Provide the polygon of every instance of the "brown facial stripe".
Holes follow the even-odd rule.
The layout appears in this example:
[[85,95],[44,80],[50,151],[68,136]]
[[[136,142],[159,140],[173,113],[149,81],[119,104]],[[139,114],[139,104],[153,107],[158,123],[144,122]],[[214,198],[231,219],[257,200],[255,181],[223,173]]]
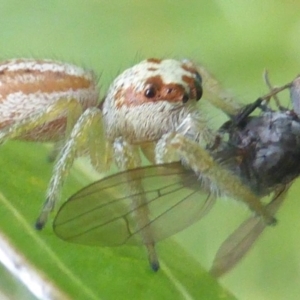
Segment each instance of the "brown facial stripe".
[[147,62],[152,63],[160,64],[162,60],[160,59],[153,58],[149,58],[148,60],[147,58]]
[[11,71],[1,72],[0,77],[0,82],[2,83],[0,87],[0,95],[4,100],[8,94],[19,92],[21,92],[24,94],[29,94],[39,92],[48,93],[57,92],[61,92],[66,91],[72,89],[72,90],[87,89],[96,85],[96,83],[86,78],[66,74],[62,72],[52,72],[50,71],[42,72],[34,70],[24,69],[25,70]]
[[[160,76],[154,76],[147,79],[145,83],[143,91],[137,93],[134,88],[135,87],[130,87],[125,90],[121,89],[117,92],[115,97],[116,101],[115,103],[117,107],[126,106],[135,106],[147,103],[162,101],[166,101],[175,103],[178,102],[182,102],[186,96],[186,92],[183,86],[178,84],[164,84]],[[149,97],[146,96],[148,88],[152,90],[150,91],[154,91],[153,96]]]

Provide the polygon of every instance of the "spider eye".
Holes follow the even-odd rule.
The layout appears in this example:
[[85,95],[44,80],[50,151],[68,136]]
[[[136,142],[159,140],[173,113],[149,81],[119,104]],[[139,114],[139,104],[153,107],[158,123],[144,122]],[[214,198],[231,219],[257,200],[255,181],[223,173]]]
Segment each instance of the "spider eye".
[[144,95],[146,96],[144,97],[151,98],[155,97],[156,93],[156,90],[154,86],[152,86],[154,85],[150,86],[146,89]]
[[201,86],[202,83],[202,79],[201,75],[197,72],[195,72],[195,76],[197,81]]
[[189,99],[189,95],[185,93],[183,96],[182,101],[183,103],[187,103]]
[[202,79],[201,75],[197,72],[195,74],[195,80],[196,96],[196,100],[200,100],[200,97],[201,99],[203,93],[202,84]]
[[201,99],[203,93],[202,86],[201,85],[197,85],[196,83],[196,99],[197,101]]

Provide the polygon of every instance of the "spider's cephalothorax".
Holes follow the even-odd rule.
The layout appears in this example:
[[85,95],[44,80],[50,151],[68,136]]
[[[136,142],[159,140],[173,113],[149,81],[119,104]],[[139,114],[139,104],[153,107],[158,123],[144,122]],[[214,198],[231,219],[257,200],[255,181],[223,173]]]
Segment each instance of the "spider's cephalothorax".
[[202,97],[202,86],[201,77],[195,68],[192,63],[179,61],[170,59],[163,60],[153,59],[148,59],[125,71],[115,79],[108,91],[103,104],[103,118],[105,126],[106,138],[112,144],[119,138],[132,145],[139,145],[150,160],[154,161],[154,154],[150,155],[149,150],[150,144],[156,143],[165,133],[174,132],[187,116],[191,116],[199,122],[199,126],[205,129],[206,121],[201,115],[198,108],[196,106],[196,102]]

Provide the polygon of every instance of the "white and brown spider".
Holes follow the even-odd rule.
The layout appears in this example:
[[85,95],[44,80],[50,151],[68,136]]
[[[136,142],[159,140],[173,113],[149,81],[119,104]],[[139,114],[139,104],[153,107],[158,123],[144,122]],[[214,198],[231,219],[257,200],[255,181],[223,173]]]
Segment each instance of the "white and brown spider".
[[[150,162],[157,164],[181,160],[186,167],[193,170],[188,177],[197,175],[200,182],[194,180],[192,186],[198,185],[197,190],[204,195],[205,199],[214,199],[220,195],[224,195],[246,203],[252,211],[263,219],[265,224],[273,224],[275,220],[272,213],[268,211],[260,201],[261,195],[255,191],[242,174],[233,171],[231,165],[227,166],[221,163],[217,154],[224,144],[223,140],[216,146],[219,135],[208,126],[208,122],[197,102],[203,93],[206,100],[230,116],[237,115],[242,106],[235,103],[229,95],[224,92],[216,81],[202,67],[197,67],[189,61],[148,59],[125,71],[113,81],[102,104],[97,103],[97,88],[92,74],[74,66],[49,61],[15,60],[3,63],[2,73],[8,87],[8,97],[1,102],[5,105],[11,103],[9,96],[18,94],[18,88],[27,96],[17,97],[17,105],[7,109],[13,122],[5,125],[0,134],[2,141],[9,138],[28,139],[36,141],[62,141],[63,146],[58,157],[48,189],[46,202],[36,224],[37,229],[42,228],[59,197],[60,189],[65,178],[76,157],[88,153],[94,167],[101,171],[106,170],[113,160],[122,171],[141,166],[141,152],[145,155]],[[195,205],[185,204],[185,209],[190,205],[182,220],[160,218],[161,222],[173,223],[173,227],[165,232],[159,222],[154,221],[149,200],[145,195],[142,175],[132,177],[133,172],[125,172],[123,176],[127,190],[120,208],[114,207],[114,212],[109,206],[93,217],[89,216],[83,223],[92,226],[95,219],[112,220],[116,212],[120,222],[116,226],[104,228],[105,232],[115,231],[108,241],[101,239],[101,231],[93,238],[105,245],[128,243],[141,243],[146,246],[151,266],[156,271],[159,266],[154,244],[159,240],[186,227],[204,214],[203,202],[193,197]],[[268,99],[274,94],[292,85],[289,84],[279,89],[274,89],[262,99]],[[127,201],[130,208],[129,219],[124,217],[124,205]],[[94,244],[88,235],[82,235],[83,239],[80,243]],[[163,205],[165,210],[177,216],[176,211],[168,209],[165,201]],[[67,235],[73,228],[71,223],[71,229],[67,226],[63,227]],[[64,209],[60,213],[64,212],[73,214],[74,209]],[[183,175],[179,168],[177,177]],[[81,212],[83,208],[76,207],[77,211]],[[78,220],[74,224],[81,226]],[[92,207],[84,205],[88,210]],[[156,224],[154,228],[148,224]],[[59,235],[66,238],[65,233]],[[29,89],[34,87],[34,93]],[[17,113],[23,110],[27,113]],[[17,91],[12,90],[15,85]]]

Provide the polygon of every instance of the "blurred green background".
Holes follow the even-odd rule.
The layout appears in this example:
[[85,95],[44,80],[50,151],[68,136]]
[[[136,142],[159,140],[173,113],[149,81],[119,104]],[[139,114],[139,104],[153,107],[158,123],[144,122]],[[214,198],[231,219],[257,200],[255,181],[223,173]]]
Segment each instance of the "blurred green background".
[[[84,1],[70,0],[34,1],[0,0],[0,59],[19,57],[51,58],[74,63],[94,70],[99,75],[102,95],[113,78],[121,71],[144,58],[155,57],[189,58],[206,66],[240,101],[248,103],[267,91],[261,76],[265,67],[269,69],[272,82],[279,85],[288,82],[300,72],[300,2],[288,0],[218,1],[169,1],[165,0],[141,1],[108,1],[92,0]],[[278,214],[279,224],[265,232],[249,254],[235,269],[220,280],[221,284],[239,299],[299,299],[300,291],[300,240],[299,203],[297,198],[300,186],[295,183],[284,206]],[[18,142],[9,142],[0,149],[0,190],[16,209],[33,220],[38,212],[52,167],[46,162],[47,149],[45,145],[26,144]],[[197,260],[208,269],[215,252],[222,241],[248,214],[244,208],[231,201],[219,201],[212,213],[202,221],[174,237],[193,260]],[[102,269],[90,263],[90,274],[104,273],[108,283],[116,280],[117,284],[130,287],[130,278],[116,278],[113,269]],[[86,250],[82,247],[60,243],[61,247],[66,247],[76,258],[77,252],[90,252],[101,260],[106,255],[111,259],[111,253]],[[68,195],[78,189],[77,181],[84,185],[88,180],[78,172],[73,172],[73,179],[69,180],[64,195]],[[143,258],[144,251],[124,247],[115,251],[126,258],[132,254]],[[1,228],[13,227],[2,202],[0,210],[1,218]],[[147,273],[145,280],[150,280],[149,291],[157,289],[155,276],[160,275]],[[50,240],[56,239],[49,226],[43,234]],[[146,261],[141,260],[136,263],[136,268],[147,269]],[[214,111],[209,117],[212,125],[219,116]],[[167,241],[160,244],[159,249],[170,247]],[[143,299],[154,299],[149,292],[148,297],[141,293]],[[115,264],[122,264],[123,260],[116,257]],[[195,288],[199,285],[197,276],[195,276]],[[120,299],[127,297],[119,294]],[[118,292],[110,290],[112,295]]]

